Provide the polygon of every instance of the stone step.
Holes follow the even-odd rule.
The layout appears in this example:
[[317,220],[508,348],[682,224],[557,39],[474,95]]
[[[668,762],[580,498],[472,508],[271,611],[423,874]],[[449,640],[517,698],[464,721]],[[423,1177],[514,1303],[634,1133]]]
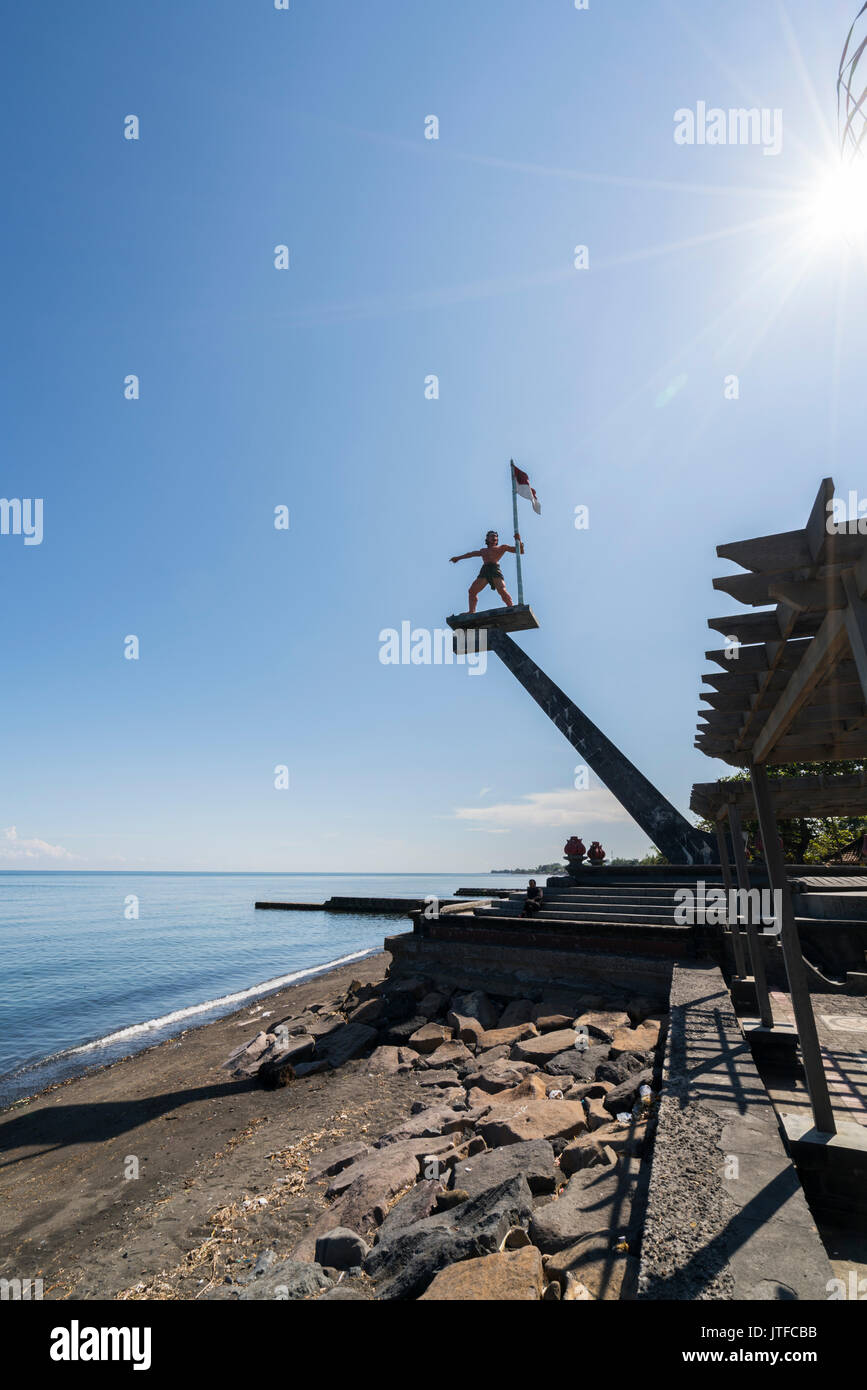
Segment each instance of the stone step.
[[624,941],[628,941],[630,950],[666,955],[691,954],[694,949],[695,937],[693,928],[667,924],[620,921],[609,919],[593,921],[564,918],[547,918],[541,914],[531,919],[520,919],[512,915],[486,913],[467,917],[447,917],[429,922],[428,932],[432,939],[488,942],[492,941],[552,945],[558,942],[587,949],[619,951]]
[[[545,900],[560,905],[613,905],[657,907],[676,906],[675,899],[673,894],[650,898],[627,895],[617,895],[601,892],[597,894],[544,894]],[[524,895],[508,901],[523,901]]]
[[[541,911],[530,918],[521,919],[527,921],[547,920],[567,923],[576,922],[599,923],[616,923],[625,925],[674,926],[684,926],[675,922],[673,912],[669,913],[649,911],[631,913],[614,910],[607,912],[596,910],[560,910],[544,906]],[[504,913],[502,909],[492,908],[480,908],[475,910],[474,916],[478,918],[498,917],[522,918],[517,911]]]
[[[564,900],[553,897],[544,897],[543,902],[543,909],[571,912],[596,911],[605,913],[625,911],[632,914],[648,912],[672,914],[678,905],[672,901],[647,903],[598,900]],[[503,912],[519,912],[523,910],[525,899],[519,899],[488,904],[477,904]]]
[[[635,888],[618,888],[617,885],[601,884],[596,888],[542,888],[553,898],[640,898],[644,901],[651,901],[655,898],[673,898],[680,888],[688,888],[695,893],[695,884],[672,884],[670,888],[647,888],[647,892],[642,892]],[[519,896],[521,890],[515,890],[514,898]],[[716,883],[709,887],[717,887]]]

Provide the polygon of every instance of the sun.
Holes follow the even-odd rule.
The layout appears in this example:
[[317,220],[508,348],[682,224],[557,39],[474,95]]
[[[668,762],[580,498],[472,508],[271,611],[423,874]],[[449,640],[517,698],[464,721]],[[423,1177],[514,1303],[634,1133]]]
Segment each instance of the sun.
[[807,195],[805,212],[808,240],[817,245],[847,245],[864,249],[867,245],[867,165],[862,161],[837,164],[821,172]]

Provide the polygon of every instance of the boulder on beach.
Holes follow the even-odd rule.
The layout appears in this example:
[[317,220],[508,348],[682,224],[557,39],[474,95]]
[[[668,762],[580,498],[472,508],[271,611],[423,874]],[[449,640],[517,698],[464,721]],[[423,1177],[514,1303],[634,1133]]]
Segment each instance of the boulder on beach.
[[437,1274],[418,1301],[540,1301],[545,1282],[540,1252],[531,1245],[513,1251],[504,1251],[470,1259],[449,1266]]

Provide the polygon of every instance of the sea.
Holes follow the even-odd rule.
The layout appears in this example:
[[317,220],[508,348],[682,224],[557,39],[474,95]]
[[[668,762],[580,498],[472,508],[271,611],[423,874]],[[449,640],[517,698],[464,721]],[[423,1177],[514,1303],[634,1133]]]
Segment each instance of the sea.
[[408,918],[324,912],[255,910],[254,901],[322,902],[333,896],[415,898],[452,896],[458,887],[498,888],[526,886],[527,876],[481,873],[384,874],[44,872],[0,871],[0,1108],[47,1087],[229,1013],[284,986],[382,950],[384,936],[411,929]]

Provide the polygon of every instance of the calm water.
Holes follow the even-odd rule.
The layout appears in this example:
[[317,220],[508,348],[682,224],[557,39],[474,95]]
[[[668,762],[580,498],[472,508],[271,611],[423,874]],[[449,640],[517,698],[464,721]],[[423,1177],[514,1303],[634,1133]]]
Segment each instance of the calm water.
[[[523,887],[527,878],[482,874],[387,875],[43,873],[2,872],[0,884],[0,1106],[48,1084],[148,1046],[165,1037],[232,1011],[244,1002],[328,966],[381,950],[384,936],[411,927],[407,919],[330,913],[255,911],[254,900],[324,901],[331,896],[449,897],[458,886]],[[130,894],[139,897],[138,920],[125,918],[125,904]]]

